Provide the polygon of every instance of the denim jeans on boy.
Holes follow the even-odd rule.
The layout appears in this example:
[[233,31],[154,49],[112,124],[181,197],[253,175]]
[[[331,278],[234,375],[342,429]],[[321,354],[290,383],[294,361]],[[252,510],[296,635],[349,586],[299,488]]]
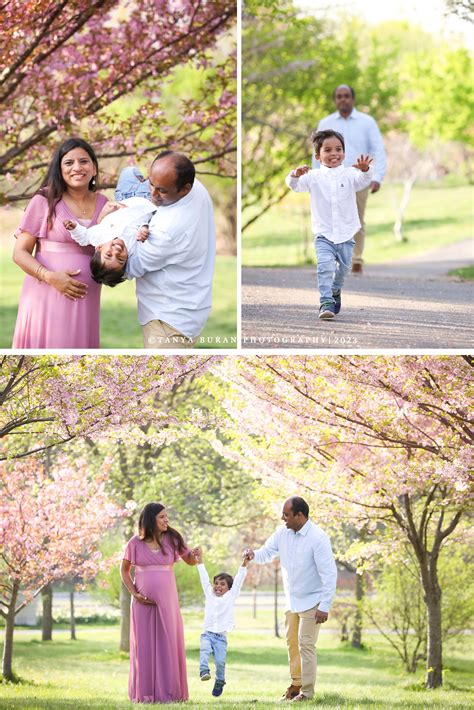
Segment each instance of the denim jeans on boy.
[[317,235],[315,239],[315,247],[317,258],[317,272],[318,284],[320,295],[320,303],[334,303],[333,293],[340,291],[343,285],[345,277],[351,268],[353,247],[355,243],[355,239],[350,239],[342,243],[336,244],[322,235]]
[[216,668],[216,680],[225,681],[225,665],[227,649],[227,638],[226,633],[218,633],[206,631],[201,634],[200,641],[200,672],[209,671],[209,657],[211,653],[213,654]]
[[150,188],[149,181],[144,179],[143,175],[137,167],[132,166],[124,168],[121,172],[115,191],[115,197],[116,201],[120,201],[124,199],[136,196],[150,199]]

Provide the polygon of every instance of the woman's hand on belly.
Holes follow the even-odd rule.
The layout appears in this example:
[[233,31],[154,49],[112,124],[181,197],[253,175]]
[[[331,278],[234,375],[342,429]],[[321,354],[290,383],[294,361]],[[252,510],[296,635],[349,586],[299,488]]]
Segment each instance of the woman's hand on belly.
[[138,592],[137,591],[134,595],[133,593],[133,598],[137,601],[142,604],[149,605],[157,605],[154,601],[149,599],[145,596]]
[[61,272],[51,271],[47,271],[44,277],[45,282],[52,286],[61,293],[71,300],[75,301],[84,298],[87,294],[87,285],[82,282],[78,281],[72,277],[80,273],[80,269],[73,271],[67,271]]

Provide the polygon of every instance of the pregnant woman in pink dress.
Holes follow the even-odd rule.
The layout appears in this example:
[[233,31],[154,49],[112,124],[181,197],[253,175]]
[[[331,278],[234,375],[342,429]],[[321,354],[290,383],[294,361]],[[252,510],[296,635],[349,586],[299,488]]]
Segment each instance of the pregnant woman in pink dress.
[[17,231],[13,259],[26,273],[20,299],[12,347],[18,349],[99,348],[100,285],[92,279],[89,264],[94,252],[93,247],[82,247],[75,243],[63,225],[65,219],[78,221],[85,226],[95,225],[108,198],[96,192],[98,162],[92,147],[82,139],[72,138],[63,142],[56,151],[40,190],[30,201]]
[[[132,538],[126,546],[121,566],[121,577],[132,596],[131,610],[129,698],[132,702],[151,703],[164,703],[188,700],[187,678],[183,625],[179,604],[173,565],[180,559],[191,565],[196,564],[193,551],[187,548],[180,533],[169,526],[166,508],[160,503],[148,503],[141,512],[139,520],[139,535]],[[134,581],[129,572],[134,566]]]

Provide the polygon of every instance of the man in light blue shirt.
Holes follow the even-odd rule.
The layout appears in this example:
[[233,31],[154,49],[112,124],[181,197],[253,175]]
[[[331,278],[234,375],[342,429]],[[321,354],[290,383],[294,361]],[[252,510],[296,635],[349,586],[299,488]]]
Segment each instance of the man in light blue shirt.
[[280,558],[285,596],[285,624],[291,680],[291,684],[284,694],[283,699],[294,701],[304,701],[313,697],[316,677],[316,643],[321,623],[325,623],[336,590],[337,570],[329,538],[319,526],[309,520],[309,507],[305,500],[297,496],[292,496],[283,503],[282,518],[286,525],[279,527],[260,550],[245,549],[243,556],[250,560],[254,559],[259,564],[266,564],[276,557]]
[[[369,190],[372,194],[379,190],[385,173],[386,163],[385,151],[382,138],[376,122],[372,117],[355,109],[355,93],[353,87],[343,84],[334,89],[333,97],[336,105],[337,111],[320,120],[317,131],[329,129],[335,130],[343,135],[345,142],[345,153],[344,166],[352,166],[361,154],[370,155],[374,161],[374,177],[370,186],[357,193],[357,204],[361,229],[355,236],[355,244],[353,252],[352,269],[353,273],[362,273],[363,255],[365,235],[365,224],[364,217]],[[319,164],[315,163],[314,168]]]

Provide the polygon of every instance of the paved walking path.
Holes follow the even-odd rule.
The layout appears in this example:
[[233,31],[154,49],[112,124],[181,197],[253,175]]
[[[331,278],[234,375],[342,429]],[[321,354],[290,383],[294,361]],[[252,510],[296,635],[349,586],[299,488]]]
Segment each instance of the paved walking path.
[[244,268],[242,276],[242,348],[371,348],[410,348],[414,349],[441,348],[472,348],[474,343],[473,282],[446,275],[453,269],[474,263],[474,246],[470,239],[437,249],[422,256],[394,263],[365,266],[363,275],[350,275],[346,280],[343,292],[342,311],[333,320],[319,321],[318,316],[319,297],[317,292],[315,267],[271,268]]

